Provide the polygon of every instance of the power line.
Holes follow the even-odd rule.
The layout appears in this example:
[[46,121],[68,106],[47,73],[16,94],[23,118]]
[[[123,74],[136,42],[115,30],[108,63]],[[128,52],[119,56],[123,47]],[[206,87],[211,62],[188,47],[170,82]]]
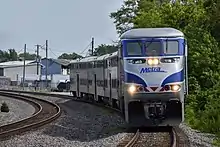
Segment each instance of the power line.
[[90,42],[82,52],[78,54],[83,54],[88,48],[91,44],[93,42]]
[[59,56],[54,53],[51,48],[49,48],[50,52],[58,58]]

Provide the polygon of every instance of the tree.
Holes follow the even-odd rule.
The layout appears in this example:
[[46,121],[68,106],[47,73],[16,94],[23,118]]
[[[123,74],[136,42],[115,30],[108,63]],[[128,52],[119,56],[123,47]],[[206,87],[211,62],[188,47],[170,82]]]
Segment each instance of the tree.
[[106,54],[112,53],[118,50],[118,46],[116,45],[108,45],[103,44],[99,45],[96,49],[95,47],[94,55],[99,56]]
[[[220,117],[219,113],[220,109],[220,72],[220,51],[218,41],[220,41],[220,34],[218,30],[220,29],[220,4],[215,0],[198,1],[190,0],[186,0],[182,1],[178,0],[174,2],[153,0],[138,0],[133,13],[129,7],[128,3],[131,3],[131,0],[125,0],[123,6],[118,10],[110,15],[115,21],[116,28],[119,33],[123,32],[127,29],[126,24],[133,24],[134,29],[135,28],[164,27],[172,27],[181,30],[185,35],[187,39],[189,51],[188,52],[189,90],[190,94],[186,100],[186,120],[192,127],[208,132],[215,133],[220,136],[219,130],[220,126]],[[131,14],[135,14],[131,18]]]
[[116,26],[116,29],[119,34],[120,35],[129,29],[133,27],[133,20],[135,17],[137,13],[138,7],[138,2],[141,0],[126,0],[122,6],[118,11],[114,12],[111,13],[110,16],[113,20],[114,18],[114,22]]
[[219,1],[215,0],[206,0],[204,3],[204,7],[206,10],[208,16],[208,20],[206,20],[210,23],[205,23],[210,25],[207,25],[207,29],[210,30],[211,33],[219,43],[220,39],[220,31],[219,33],[220,25],[220,5]]
[[12,61],[16,61],[18,58],[17,51],[16,53],[15,49],[9,49],[9,60]]
[[[31,54],[27,52],[25,55],[25,59],[28,60],[36,60],[37,55],[35,54]],[[24,53],[20,53],[19,55],[19,59],[23,59],[24,57]],[[41,58],[40,55],[39,58]]]
[[82,56],[75,53],[67,54],[68,53],[64,53],[57,58],[59,59],[64,59],[73,60],[78,58],[82,58]]

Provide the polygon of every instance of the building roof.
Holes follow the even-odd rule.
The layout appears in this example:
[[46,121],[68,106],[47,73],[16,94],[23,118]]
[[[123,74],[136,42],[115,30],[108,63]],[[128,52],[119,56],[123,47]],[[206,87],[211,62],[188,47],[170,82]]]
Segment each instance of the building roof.
[[123,39],[129,39],[146,38],[157,38],[162,37],[160,38],[167,37],[182,37],[185,35],[182,32],[176,29],[172,28],[136,28],[138,29],[133,29],[129,30],[122,34],[120,38]]
[[53,61],[59,64],[64,66],[68,66],[70,64],[71,60],[63,59],[52,59]]
[[[4,62],[0,63],[0,66],[4,66],[17,65],[23,65],[24,63],[24,61],[7,61],[9,62]],[[27,65],[28,64],[29,64],[35,61],[36,60],[27,60],[25,61]]]
[[[58,59],[48,58],[48,60],[52,60],[52,61],[64,66],[68,66],[71,62],[71,60],[63,59]],[[43,58],[40,60],[44,60],[47,58]]]
[[[7,61],[9,62],[4,62],[0,63],[0,68],[15,67],[19,66],[23,66],[24,65],[24,61]],[[35,60],[26,60],[25,63],[26,66],[32,65],[36,65],[37,64]],[[40,63],[39,64],[40,66],[44,66]]]
[[[4,62],[0,63],[0,67],[3,68],[8,67],[23,66],[24,65],[24,61],[7,61],[9,62]],[[25,63],[25,65],[31,65],[36,64],[35,61],[36,60],[26,60]]]

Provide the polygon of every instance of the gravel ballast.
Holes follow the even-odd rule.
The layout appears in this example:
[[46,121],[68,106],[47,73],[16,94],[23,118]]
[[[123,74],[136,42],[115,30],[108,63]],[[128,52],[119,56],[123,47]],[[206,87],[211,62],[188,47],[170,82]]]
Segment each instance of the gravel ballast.
[[[50,146],[56,147],[60,146],[65,147],[82,147],[86,146],[103,147],[112,147],[117,146],[121,139],[125,137],[128,133],[123,133],[124,122],[122,118],[116,114],[110,112],[101,108],[87,104],[83,103],[76,102],[69,99],[64,99],[52,97],[45,96],[41,96],[41,98],[46,99],[50,101],[58,103],[64,110],[60,118],[59,118],[54,122],[37,131],[29,132],[23,135],[14,137],[9,140],[0,142],[0,146],[11,147],[17,146],[18,147],[22,147],[26,146],[30,147],[39,146],[43,147]],[[214,137],[214,135],[203,133],[197,131],[192,129],[183,123],[179,126],[188,137],[190,142],[190,146],[195,147],[211,147]]]
[[62,112],[61,117],[54,122],[36,131],[28,132],[22,135],[18,135],[8,140],[0,142],[0,146],[13,147],[15,146],[20,147],[29,146],[27,147],[38,146],[45,147],[51,146],[56,147],[60,146],[65,147],[82,147],[86,146],[103,147],[112,147],[117,146],[121,138],[122,138],[127,134],[123,132],[124,128],[124,122],[122,118],[117,114],[104,109],[99,107],[88,104],[73,101],[73,100],[54,98],[44,96],[43,98],[48,100],[52,100],[54,102],[59,102],[59,105],[63,108],[64,112]]
[[35,111],[35,108],[30,104],[21,100],[19,100],[11,98],[0,96],[0,107],[4,101],[8,106],[9,108],[9,112],[0,112],[0,126],[5,125],[9,123],[15,122],[28,117],[32,115]]
[[215,139],[215,136],[213,134],[203,133],[200,132],[196,130],[192,129],[185,124],[183,123],[181,124],[180,125],[180,129],[182,129],[184,133],[188,136],[190,142],[190,146],[193,147],[213,147],[212,142],[213,144],[213,140]]

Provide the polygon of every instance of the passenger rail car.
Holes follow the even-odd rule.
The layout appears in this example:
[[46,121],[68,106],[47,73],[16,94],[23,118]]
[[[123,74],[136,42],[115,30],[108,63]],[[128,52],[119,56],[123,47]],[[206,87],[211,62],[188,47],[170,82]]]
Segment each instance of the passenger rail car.
[[87,57],[83,59],[75,61],[71,63],[70,80],[71,82],[70,89],[75,97],[85,97],[97,102],[106,104],[116,108],[121,109],[124,114],[127,123],[132,126],[175,126],[180,124],[184,119],[184,98],[188,93],[187,59],[187,43],[182,32],[173,28],[140,28],[138,29],[132,29],[126,32],[120,37],[121,47],[118,51],[111,54],[107,54],[99,57]]

